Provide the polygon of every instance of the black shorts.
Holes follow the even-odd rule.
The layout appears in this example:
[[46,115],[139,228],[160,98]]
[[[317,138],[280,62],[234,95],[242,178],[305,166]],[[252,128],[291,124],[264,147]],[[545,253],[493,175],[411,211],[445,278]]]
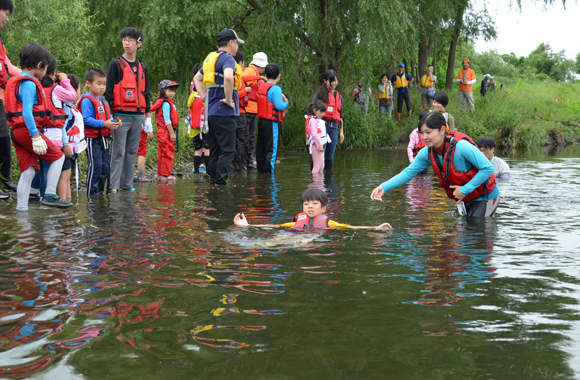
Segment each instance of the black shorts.
[[65,159],[63,163],[62,170],[63,171],[70,169],[72,169],[75,165],[76,159],[76,155],[74,155],[70,158],[65,156]]
[[[209,145],[207,140],[207,136],[205,133],[201,133],[192,138],[193,141],[195,150],[208,149],[209,149]],[[203,135],[203,140],[202,138]]]

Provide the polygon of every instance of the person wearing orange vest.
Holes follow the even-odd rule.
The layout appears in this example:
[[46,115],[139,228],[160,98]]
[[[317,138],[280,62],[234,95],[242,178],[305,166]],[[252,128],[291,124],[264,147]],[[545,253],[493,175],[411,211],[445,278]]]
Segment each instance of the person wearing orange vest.
[[470,68],[470,62],[468,58],[464,58],[462,62],[463,69],[459,71],[457,77],[456,81],[459,85],[459,101],[461,109],[464,110],[466,100],[472,112],[474,112],[475,108],[473,96],[473,84],[475,84],[477,80],[474,70]]
[[155,119],[157,126],[158,154],[158,177],[160,181],[175,180],[177,177],[170,175],[173,167],[176,136],[176,131],[179,124],[179,118],[174,99],[176,92],[176,88],[180,85],[176,82],[168,80],[162,80],[159,85],[160,96],[154,103],[150,109],[155,112]]
[[17,189],[17,211],[27,211],[31,184],[38,167],[38,158],[52,164],[47,174],[47,185],[45,195],[41,201],[43,205],[62,208],[71,207],[71,203],[60,199],[57,194],[56,189],[64,160],[64,154],[41,132],[45,127],[53,125],[47,105],[48,100],[39,81],[45,75],[50,58],[50,54],[46,48],[33,42],[23,47],[20,53],[20,64],[22,68],[21,76],[13,77],[6,83],[5,97],[6,117],[14,147],[16,152],[21,173]]
[[86,85],[89,89],[89,93],[82,96],[78,102],[79,108],[78,108],[82,115],[85,129],[84,131],[87,144],[86,150],[88,163],[87,170],[86,195],[100,195],[104,193],[107,180],[109,177],[109,188],[110,186],[110,170],[109,165],[110,155],[109,151],[110,147],[110,134],[122,125],[121,119],[112,120],[109,103],[102,96],[105,90],[107,81],[105,72],[99,68],[91,68],[85,73]]
[[[16,191],[16,185],[10,182],[11,160],[11,145],[9,133],[9,129],[7,123],[5,113],[3,90],[7,83],[9,75],[12,77],[21,75],[21,70],[13,65],[6,54],[6,50],[1,40],[0,43],[0,180],[9,191]],[[9,21],[9,17],[13,11],[13,4],[11,0],[0,1],[0,30]],[[0,199],[5,199],[10,196],[0,189]]]
[[274,170],[279,150],[281,124],[285,116],[285,111],[289,104],[281,89],[277,84],[280,80],[281,76],[280,66],[275,63],[269,63],[265,69],[265,75],[268,81],[261,84],[258,88],[258,133],[256,147],[256,162],[258,172],[269,173],[274,173]]
[[[251,88],[244,83],[242,74],[242,83],[241,87],[238,91],[240,114],[237,118],[236,135],[236,151],[232,165],[232,169],[237,172],[243,171],[247,169],[248,162],[247,162],[249,139],[248,127],[246,115],[246,111],[245,110],[249,103],[248,95],[251,91]],[[245,63],[245,55],[239,49],[235,57],[236,62],[243,70]]]
[[334,155],[338,141],[344,143],[344,134],[343,129],[344,125],[343,110],[342,106],[343,102],[342,96],[336,89],[338,82],[338,76],[335,70],[329,69],[324,73],[323,77],[324,83],[320,86],[316,92],[312,102],[318,99],[322,100],[326,104],[327,108],[323,118],[326,124],[326,132],[330,138],[330,142],[326,144],[324,153],[325,155],[324,170],[330,173],[333,169]]
[[113,133],[113,140],[111,156],[109,192],[116,193],[119,189],[134,191],[133,185],[135,164],[142,130],[147,133],[152,131],[150,104],[150,92],[147,68],[136,58],[138,50],[143,44],[143,33],[138,29],[131,27],[126,27],[119,34],[125,54],[112,60],[108,67],[105,97],[110,105],[114,118],[118,118],[123,122]]
[[409,119],[412,114],[412,107],[410,97],[408,84],[413,82],[414,80],[410,75],[404,72],[405,66],[404,62],[398,65],[398,73],[393,76],[391,80],[393,85],[397,88],[397,111],[398,121],[401,121],[401,114],[404,100],[408,113]]
[[[393,100],[393,92],[392,85],[388,78],[387,73],[381,75],[381,84],[378,85],[379,97],[379,110],[382,116],[385,112],[389,114],[389,118],[392,117],[393,103],[392,98]],[[381,120],[381,128],[383,125],[383,120]]]
[[257,93],[259,84],[266,82],[266,78],[262,75],[268,63],[267,55],[263,52],[258,52],[253,55],[253,58],[248,67],[243,70],[242,79],[250,89],[247,93],[248,99],[248,103],[245,109],[245,114],[248,132],[247,149],[247,169],[256,169],[253,158],[256,132],[257,118],[257,114],[258,110],[257,105]]

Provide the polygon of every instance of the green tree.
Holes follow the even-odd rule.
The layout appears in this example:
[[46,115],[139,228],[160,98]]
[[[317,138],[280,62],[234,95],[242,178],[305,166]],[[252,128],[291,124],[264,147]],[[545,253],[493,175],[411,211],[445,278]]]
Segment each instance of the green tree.
[[71,70],[75,72],[81,72],[90,65],[96,54],[97,49],[94,38],[95,25],[84,0],[14,0],[14,11],[5,29],[4,39],[9,57],[17,66],[19,53],[22,47],[28,43],[35,42],[45,46],[56,58],[62,70]]

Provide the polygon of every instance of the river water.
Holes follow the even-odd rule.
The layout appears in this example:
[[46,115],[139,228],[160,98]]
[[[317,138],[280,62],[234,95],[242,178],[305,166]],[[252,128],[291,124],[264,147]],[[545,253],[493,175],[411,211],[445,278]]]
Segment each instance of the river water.
[[[501,203],[495,219],[466,221],[454,216],[454,204],[445,197],[432,171],[385,195],[383,203],[370,201],[369,194],[374,187],[407,165],[405,150],[337,153],[334,174],[313,179],[307,171],[310,159],[308,155],[284,154],[274,176],[253,174],[232,176],[227,189],[209,187],[209,180],[194,176],[171,184],[142,184],[135,193],[127,192],[89,200],[73,195],[76,207],[63,211],[32,204],[28,213],[15,213],[15,203],[0,203],[0,378],[67,379],[210,379],[215,378],[262,379],[580,379],[580,227],[580,147],[570,147],[554,155],[541,149],[509,156],[513,180],[500,183]],[[280,230],[232,227],[234,214],[243,211],[251,223],[283,223],[300,211],[299,196],[307,187],[325,188],[330,198],[328,214],[334,220],[355,225],[392,224],[393,231],[331,231],[320,234],[295,234]]]

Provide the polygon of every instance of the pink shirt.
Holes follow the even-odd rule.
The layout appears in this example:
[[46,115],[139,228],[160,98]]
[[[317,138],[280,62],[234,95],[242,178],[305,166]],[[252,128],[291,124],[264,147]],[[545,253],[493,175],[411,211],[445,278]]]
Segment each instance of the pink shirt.
[[317,132],[318,130],[319,121],[316,117],[312,117],[309,121],[308,127],[309,127],[310,134],[312,138],[312,141],[318,150],[319,149],[323,147],[323,146],[322,142]]
[[414,129],[410,135],[409,136],[409,141],[410,139],[407,149],[408,157],[411,164],[414,160],[413,151],[414,147],[420,143],[420,138],[419,134],[418,129]]
[[74,103],[77,99],[77,93],[75,89],[71,85],[69,79],[63,79],[60,83],[60,85],[56,86],[53,91],[53,97],[57,98],[52,100],[57,100],[61,102],[65,101],[70,103]]

